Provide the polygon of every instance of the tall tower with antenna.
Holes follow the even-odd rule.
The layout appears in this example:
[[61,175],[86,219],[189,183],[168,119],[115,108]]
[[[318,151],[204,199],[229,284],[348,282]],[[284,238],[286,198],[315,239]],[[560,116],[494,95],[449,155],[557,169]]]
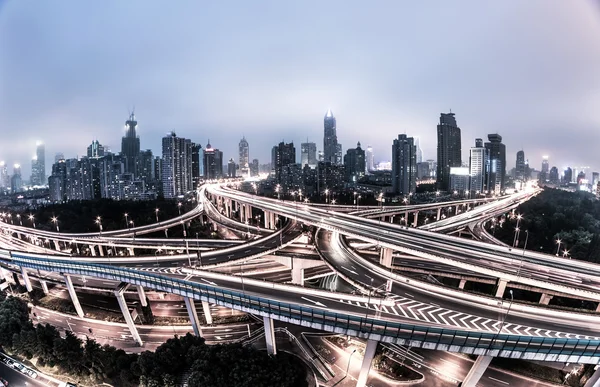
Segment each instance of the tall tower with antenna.
[[137,134],[137,122],[135,118],[134,112],[133,110],[125,124],[125,135],[122,139],[121,153],[125,161],[125,173],[130,173],[137,177],[137,160],[140,153],[140,140]]

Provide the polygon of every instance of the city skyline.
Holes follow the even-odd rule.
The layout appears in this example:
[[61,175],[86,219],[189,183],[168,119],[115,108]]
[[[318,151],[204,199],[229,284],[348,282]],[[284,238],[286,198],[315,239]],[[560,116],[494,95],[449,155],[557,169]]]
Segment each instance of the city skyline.
[[[484,5],[468,2],[440,6],[435,13],[425,6],[382,3],[368,9],[345,3],[263,4],[253,7],[242,5],[228,17],[238,26],[231,31],[210,20],[227,12],[217,4],[204,12],[196,12],[195,4],[183,4],[164,19],[165,30],[144,29],[143,34],[130,31],[127,21],[134,13],[139,20],[154,20],[162,8],[142,2],[83,5],[74,2],[28,7],[26,2],[4,2],[0,9],[0,49],[5,54],[0,64],[0,73],[7,74],[0,90],[0,127],[19,133],[0,144],[0,160],[23,165],[23,176],[30,177],[30,156],[38,139],[46,142],[46,175],[53,153],[62,152],[68,157],[82,156],[93,139],[118,152],[124,120],[135,105],[141,147],[159,154],[161,137],[171,131],[204,144],[209,139],[224,152],[224,159],[236,158],[239,139],[245,135],[251,147],[250,158],[268,162],[271,146],[282,139],[299,145],[307,139],[321,145],[324,111],[336,112],[338,141],[343,144],[370,144],[377,161],[391,160],[391,141],[402,133],[419,138],[424,159],[436,159],[435,127],[439,113],[452,109],[458,116],[465,144],[494,132],[503,136],[511,166],[516,151],[524,149],[531,166],[539,170],[543,155],[550,155],[550,164],[562,170],[569,165],[588,165],[597,170],[593,156],[598,124],[594,109],[598,101],[595,65],[600,59],[600,45],[593,44],[600,34],[598,6],[590,3],[573,4],[537,2]],[[415,14],[404,23],[386,23],[394,14]],[[566,144],[562,139],[566,131],[588,140]],[[452,31],[443,27],[449,15],[455,20]],[[108,24],[115,27],[97,35],[94,29]],[[315,57],[330,65],[314,67]],[[65,15],[65,21],[57,24],[53,15]],[[335,20],[322,16],[333,11],[337,16]],[[462,159],[468,158],[468,148],[462,147]],[[351,26],[356,20],[364,22],[359,29]],[[558,31],[551,25],[569,26]],[[264,28],[252,28],[258,21]],[[315,28],[306,29],[308,20]]]

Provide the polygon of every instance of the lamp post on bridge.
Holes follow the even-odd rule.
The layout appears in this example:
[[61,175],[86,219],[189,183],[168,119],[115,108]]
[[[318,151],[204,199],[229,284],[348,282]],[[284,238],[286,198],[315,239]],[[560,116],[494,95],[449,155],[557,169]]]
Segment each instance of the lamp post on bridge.
[[99,227],[100,236],[102,235],[103,227],[102,228],[101,218],[102,217],[98,216],[97,217],[95,220],[95,222]]
[[124,213],[126,228],[130,227],[129,226],[128,217],[128,213]]
[[561,239],[557,239],[556,242],[558,246],[557,249],[556,256],[560,255],[559,254],[560,248],[561,243],[562,243]]
[[32,222],[33,228],[36,228],[35,222],[35,218],[34,215],[30,214],[29,213],[28,219]]
[[53,216],[51,219],[51,221],[55,224],[57,233],[61,232],[59,231],[59,227],[58,220],[56,216]]

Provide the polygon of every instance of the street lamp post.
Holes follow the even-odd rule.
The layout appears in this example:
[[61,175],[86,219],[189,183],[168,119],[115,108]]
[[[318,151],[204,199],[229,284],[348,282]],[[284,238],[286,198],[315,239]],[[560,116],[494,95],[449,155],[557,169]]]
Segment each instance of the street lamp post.
[[557,239],[556,242],[558,246],[557,249],[556,256],[560,255],[559,254],[560,246],[562,242],[561,239]]
[[128,217],[128,213],[124,213],[126,228],[130,227],[129,226]]
[[28,218],[32,223],[33,228],[36,228],[35,222],[35,218],[34,215],[30,214],[29,214]]
[[54,215],[51,219],[51,221],[55,224],[57,232],[57,233],[61,232],[59,230],[59,226],[57,217],[55,216]]
[[327,204],[329,200],[328,201],[329,193],[329,189],[325,189],[324,193],[325,191],[326,200],[326,204]]
[[158,267],[159,265],[157,254],[162,252],[162,249],[160,248],[155,251],[156,266]]
[[159,223],[158,212],[159,214],[159,209],[157,208],[155,208],[156,222]]
[[350,354],[347,367],[345,376],[344,377],[344,378],[347,377],[349,370],[350,365],[352,356],[357,350],[355,348],[351,354]]
[[99,226],[99,230],[101,236],[102,235],[103,227],[102,228],[101,217],[99,216],[98,215],[95,221],[95,223]]
[[22,221],[21,216],[22,215],[18,214],[16,216],[19,221],[20,226],[22,226]]
[[179,201],[177,205],[178,207],[178,213],[180,217],[181,215],[181,211],[182,203],[180,202]]

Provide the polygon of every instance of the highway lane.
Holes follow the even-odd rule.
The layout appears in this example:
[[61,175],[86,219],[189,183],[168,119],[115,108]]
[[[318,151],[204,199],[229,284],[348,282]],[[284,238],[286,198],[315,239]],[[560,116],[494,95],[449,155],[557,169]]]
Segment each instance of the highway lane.
[[12,368],[1,362],[0,363],[0,377],[6,379],[9,383],[9,387],[21,387],[25,386],[27,387],[31,386],[36,387],[46,387],[50,384],[43,383],[42,380],[32,379],[26,376],[20,372]]
[[[433,323],[439,323],[444,321],[457,324],[465,329],[475,329],[495,332],[501,328],[503,332],[518,333],[525,333],[526,327],[534,327],[529,330],[543,329],[551,331],[568,332],[576,331],[581,334],[594,336],[598,334],[597,327],[589,324],[575,327],[573,321],[561,319],[542,319],[538,316],[532,316],[523,314],[514,310],[506,317],[506,310],[499,311],[486,306],[455,299],[444,294],[444,289],[440,287],[440,293],[436,293],[422,290],[404,282],[393,281],[391,290],[377,292],[393,299],[397,303],[395,310],[402,314],[406,314],[405,318],[411,319],[415,321],[425,321]],[[333,237],[333,233],[320,231],[316,236],[315,242],[326,260],[347,278],[368,288],[385,288],[388,278],[372,271],[363,265],[360,259],[339,244],[339,239]]]
[[[359,237],[371,242],[380,243],[387,247],[416,254],[421,254],[426,257],[488,275],[503,276],[543,288],[549,288],[600,299],[600,265],[583,264],[550,256],[544,256],[543,259],[533,258],[531,252],[514,251],[480,242],[448,236],[387,223],[360,218],[350,215],[298,206],[289,206],[272,199],[254,197],[229,190],[212,187],[210,191],[244,202],[250,203],[254,206],[279,213],[292,219],[296,217],[306,223],[337,230],[347,235]],[[596,274],[591,275],[589,270],[577,269],[576,275],[571,270],[580,266],[595,268]],[[521,272],[524,265],[529,266],[530,271]]]

